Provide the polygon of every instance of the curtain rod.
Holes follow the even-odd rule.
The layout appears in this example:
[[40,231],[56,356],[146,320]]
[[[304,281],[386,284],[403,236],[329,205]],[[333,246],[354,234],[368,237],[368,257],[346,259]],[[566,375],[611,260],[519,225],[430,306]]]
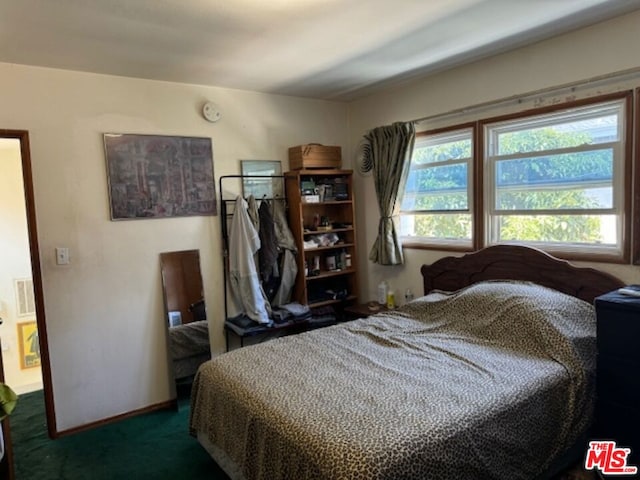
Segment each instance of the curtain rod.
[[634,78],[640,75],[640,67],[634,68],[603,75],[592,77],[588,79],[564,84],[560,86],[549,87],[523,94],[519,94],[492,101],[483,102],[469,106],[419,118],[408,122],[419,123],[434,119],[440,119],[461,114],[469,113],[489,107],[495,107],[509,103],[521,103],[532,98],[542,95],[555,94],[567,90],[574,91],[579,88],[588,86],[592,86],[596,84],[609,83],[614,80],[622,81]]

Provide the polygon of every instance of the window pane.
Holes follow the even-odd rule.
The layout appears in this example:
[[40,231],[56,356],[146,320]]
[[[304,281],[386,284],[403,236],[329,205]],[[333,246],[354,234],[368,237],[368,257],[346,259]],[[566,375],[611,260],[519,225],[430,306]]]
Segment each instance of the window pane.
[[501,210],[510,209],[544,209],[613,208],[613,148],[586,152],[500,161],[496,162],[496,208]]
[[615,215],[546,215],[524,216],[509,216],[502,215],[496,216],[498,225],[498,237],[497,242],[506,241],[547,242],[573,244],[588,244],[615,245],[618,241]]
[[472,233],[472,219],[471,214],[430,214],[402,215],[400,221],[400,235],[411,237],[424,237],[434,239],[444,240],[448,239],[455,240],[465,239],[470,240]]
[[455,140],[451,140],[452,136],[447,136],[446,139],[439,139],[417,140],[412,159],[412,165],[422,165],[437,162],[460,159],[467,159],[471,157],[472,151],[472,143],[469,132],[456,135]]
[[564,210],[578,209],[613,208],[613,187],[596,187],[592,188],[584,187],[563,187],[548,190],[538,189],[515,191],[507,189],[499,189],[496,198],[496,208],[500,210],[549,210],[553,209]]
[[409,172],[402,203],[401,210],[459,210],[468,208],[467,178],[468,174],[468,168],[466,163],[416,169]]
[[607,142],[614,142],[619,140],[618,129],[618,115],[607,115],[600,117],[573,121],[568,119],[564,122],[553,125],[507,132],[498,134],[498,155],[540,151],[579,146],[586,144],[595,144]]

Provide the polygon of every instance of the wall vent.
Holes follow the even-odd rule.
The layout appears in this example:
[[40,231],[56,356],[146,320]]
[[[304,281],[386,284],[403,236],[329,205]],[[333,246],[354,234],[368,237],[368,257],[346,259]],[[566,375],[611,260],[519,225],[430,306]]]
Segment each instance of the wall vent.
[[35,315],[35,302],[33,286],[33,282],[31,278],[15,279],[15,285],[17,305],[17,316],[22,317]]

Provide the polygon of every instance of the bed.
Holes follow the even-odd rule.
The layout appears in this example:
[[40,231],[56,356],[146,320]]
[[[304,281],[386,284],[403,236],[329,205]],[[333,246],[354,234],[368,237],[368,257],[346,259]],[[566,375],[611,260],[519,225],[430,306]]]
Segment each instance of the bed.
[[169,328],[169,341],[170,353],[173,365],[173,371],[175,380],[189,379],[193,377],[201,364],[211,359],[208,325],[208,320],[198,320],[178,325]]
[[448,257],[422,269],[426,295],[394,311],[222,354],[199,368],[192,388],[190,431],[232,479],[525,479],[548,478],[585,452],[585,438],[593,412],[595,365],[595,316],[591,304],[594,297],[623,285],[618,279],[593,269],[578,268],[535,249],[516,246],[496,246],[460,257]]

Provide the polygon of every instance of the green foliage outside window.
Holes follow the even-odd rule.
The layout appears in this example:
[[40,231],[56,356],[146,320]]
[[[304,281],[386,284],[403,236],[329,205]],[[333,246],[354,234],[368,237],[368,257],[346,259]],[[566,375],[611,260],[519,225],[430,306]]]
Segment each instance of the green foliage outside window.
[[[581,187],[548,189],[549,183],[567,181],[581,182],[600,179],[610,183],[613,165],[612,154],[608,148],[586,152],[571,153],[512,160],[501,162],[497,181],[499,187],[514,185],[517,191],[500,191],[500,209],[507,210],[563,209],[570,208],[599,208],[598,202],[588,195]],[[517,240],[554,242],[592,243],[601,241],[601,217],[585,215],[559,215],[514,216],[508,215],[500,217],[500,240]],[[414,210],[449,210],[466,208],[467,193],[459,190],[460,185],[466,185],[466,165],[456,163],[448,168],[434,167],[421,171],[415,185],[409,186],[406,192],[415,196],[414,203],[408,208]],[[500,136],[500,154],[553,150],[592,143],[592,137],[586,132],[561,132],[548,127],[531,130],[505,133]],[[451,212],[444,214],[416,214],[413,235],[431,238],[450,238],[461,239],[470,238],[472,229],[472,215]],[[422,165],[445,160],[471,157],[471,141],[463,140],[425,148],[419,148],[414,152],[413,165]],[[528,191],[518,191],[518,186],[537,183],[541,185],[546,183],[547,187]],[[442,193],[448,189],[457,189],[458,192]]]
[[[412,196],[412,204],[405,207],[412,210],[463,210],[468,208],[467,185],[467,165],[462,163],[445,166],[428,168],[416,172],[415,183],[409,186],[405,191]],[[429,214],[416,216],[412,234],[419,237],[436,238],[471,239],[472,223],[471,215],[464,213],[452,213],[450,214]],[[469,158],[471,154],[471,140],[461,140],[414,150],[412,162],[415,165],[426,165],[436,162]]]

